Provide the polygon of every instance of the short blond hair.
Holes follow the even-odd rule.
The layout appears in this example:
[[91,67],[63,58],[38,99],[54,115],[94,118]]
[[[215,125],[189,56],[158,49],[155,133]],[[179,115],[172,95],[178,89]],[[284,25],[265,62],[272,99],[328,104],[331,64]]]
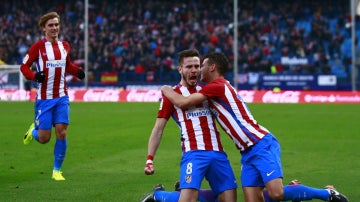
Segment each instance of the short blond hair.
[[39,22],[38,20],[38,24],[40,28],[44,27],[47,21],[54,18],[58,18],[60,24],[60,15],[56,12],[50,12],[48,13],[47,13],[40,17]]

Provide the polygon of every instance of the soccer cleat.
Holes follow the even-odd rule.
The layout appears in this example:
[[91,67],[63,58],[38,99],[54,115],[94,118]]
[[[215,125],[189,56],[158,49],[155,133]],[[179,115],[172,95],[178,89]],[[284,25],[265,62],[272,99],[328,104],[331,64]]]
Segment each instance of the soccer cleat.
[[157,191],[164,191],[165,189],[165,187],[161,184],[157,184],[157,185],[153,187],[152,191],[151,191],[143,196],[140,200],[140,202],[154,202],[156,201],[154,196],[154,192]]
[[62,181],[66,179],[64,178],[61,171],[53,171],[52,178],[53,179],[57,181]]
[[298,185],[302,183],[298,180],[296,179],[295,179],[291,181],[290,182],[288,185]]
[[32,123],[29,128],[25,134],[25,135],[23,139],[24,146],[25,145],[31,144],[30,143],[32,140],[33,139],[32,132],[34,128],[34,123]]
[[175,190],[174,188],[174,190],[180,192],[181,191],[180,186],[180,182],[178,181],[176,181],[174,185]]
[[328,200],[328,202],[349,202],[349,201],[346,196],[342,194],[337,191],[336,190],[332,185],[328,185],[324,188],[328,190],[329,190],[330,196]]

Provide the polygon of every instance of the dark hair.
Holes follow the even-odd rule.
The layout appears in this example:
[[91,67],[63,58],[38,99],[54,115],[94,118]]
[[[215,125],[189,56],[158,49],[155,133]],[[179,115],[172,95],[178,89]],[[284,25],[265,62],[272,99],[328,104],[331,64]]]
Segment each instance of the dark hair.
[[41,28],[43,28],[48,20],[55,18],[58,18],[60,24],[60,17],[58,13],[56,12],[50,12],[48,13],[47,13],[40,17],[39,21],[38,22],[38,26]]
[[194,49],[192,50],[184,50],[179,52],[178,55],[178,64],[181,65],[183,61],[184,58],[187,57],[200,57],[200,55],[198,51]]
[[204,56],[203,59],[208,59],[207,63],[208,62],[210,64],[215,64],[218,71],[221,76],[224,76],[228,69],[229,62],[227,58],[224,54],[215,52],[211,53],[209,53]]

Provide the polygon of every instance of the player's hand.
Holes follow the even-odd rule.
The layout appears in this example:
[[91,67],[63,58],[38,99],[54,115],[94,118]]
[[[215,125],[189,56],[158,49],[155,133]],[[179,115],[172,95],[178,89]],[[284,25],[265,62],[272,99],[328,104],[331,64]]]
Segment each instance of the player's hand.
[[145,168],[144,167],[144,171],[146,175],[150,175],[154,174],[154,170],[153,161],[154,158],[153,155],[148,155]]
[[44,72],[42,71],[40,72],[36,72],[35,77],[35,81],[41,83],[44,81],[45,77]]
[[144,171],[146,175],[150,175],[154,174],[154,168],[153,163],[147,163],[144,169]]
[[82,70],[78,70],[77,74],[77,78],[81,80],[85,78],[85,72]]

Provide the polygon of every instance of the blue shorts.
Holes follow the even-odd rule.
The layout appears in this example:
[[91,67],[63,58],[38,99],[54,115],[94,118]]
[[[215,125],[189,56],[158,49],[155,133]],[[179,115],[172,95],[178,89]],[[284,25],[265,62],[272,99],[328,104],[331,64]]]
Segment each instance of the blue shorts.
[[242,155],[241,164],[242,162],[241,177],[242,187],[256,186],[257,187],[264,187],[267,182],[273,179],[282,178],[283,174],[281,162],[281,153],[280,146],[276,138],[272,134],[268,134],[261,140],[255,145],[251,147],[247,150],[241,153]]
[[69,112],[70,108],[69,101],[69,97],[67,96],[63,96],[63,97],[51,99],[49,100],[36,100],[35,107],[35,127],[36,129],[47,130],[51,130],[53,125],[60,123],[69,124]]
[[182,157],[180,168],[180,189],[191,188],[199,190],[201,188],[201,184],[204,178],[208,181],[211,188],[215,196],[222,192],[227,190],[236,189],[237,187],[236,179],[229,161],[225,152],[211,151],[201,151],[198,150],[186,152]]

